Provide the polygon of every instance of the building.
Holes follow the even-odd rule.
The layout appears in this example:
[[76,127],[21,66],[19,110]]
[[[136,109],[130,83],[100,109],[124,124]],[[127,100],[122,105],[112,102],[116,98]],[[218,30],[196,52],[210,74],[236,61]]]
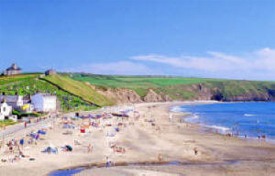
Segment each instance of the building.
[[24,105],[23,96],[17,95],[0,95],[0,102],[6,101],[5,102],[9,105],[13,107],[11,108],[17,109],[23,106]]
[[27,103],[28,104],[24,104],[21,108],[20,110],[27,113],[32,113],[34,109],[34,108],[33,104]]
[[11,75],[14,75],[21,74],[21,70],[22,72],[21,68],[19,68],[16,64],[12,64],[11,67],[7,68],[4,72],[4,75],[9,75],[7,76]]
[[31,97],[31,103],[33,104],[34,108],[35,111],[40,112],[52,112],[56,111],[57,107],[57,97],[53,95],[41,93],[38,93],[32,96]]
[[0,104],[0,120],[4,120],[9,119],[9,118],[12,114],[12,106],[9,106],[5,101],[1,103]]
[[57,73],[54,69],[50,69],[46,71],[45,74],[46,76],[58,74]]

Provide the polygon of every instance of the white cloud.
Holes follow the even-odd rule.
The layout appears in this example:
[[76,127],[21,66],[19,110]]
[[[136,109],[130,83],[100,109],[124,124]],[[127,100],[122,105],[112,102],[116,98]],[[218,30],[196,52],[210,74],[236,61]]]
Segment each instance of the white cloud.
[[116,62],[102,63],[98,63],[82,65],[80,67],[72,69],[68,69],[65,71],[74,72],[85,72],[99,74],[106,74],[125,75],[136,75],[153,74],[157,74],[157,72],[151,69],[145,65],[140,63],[133,62],[127,61],[120,61]]
[[275,49],[264,48],[262,49],[247,53],[235,55],[219,52],[207,52],[205,56],[183,56],[171,57],[163,55],[154,54],[134,56],[129,58],[128,60],[122,60],[117,62],[97,63],[83,65],[66,70],[64,71],[79,72],[86,72],[98,74],[134,75],[170,75],[189,76],[208,77],[223,78],[240,79],[263,80],[275,80]]
[[192,56],[188,56],[170,57],[162,55],[153,54],[147,55],[143,55],[131,57],[132,60],[141,61],[147,61],[161,63],[170,66],[178,68],[194,69],[200,71],[216,72],[218,73],[222,71],[239,71],[250,72],[262,70],[263,71],[271,71],[275,73],[275,50],[269,48],[265,48],[251,53],[247,53],[243,55],[239,56],[235,55],[231,55],[220,52],[208,52],[206,56],[202,57]]

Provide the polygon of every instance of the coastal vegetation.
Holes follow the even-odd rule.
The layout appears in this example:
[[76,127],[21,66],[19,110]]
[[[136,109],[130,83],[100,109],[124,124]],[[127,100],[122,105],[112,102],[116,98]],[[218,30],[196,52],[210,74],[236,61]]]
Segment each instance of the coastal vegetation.
[[97,107],[92,105],[91,103],[84,100],[84,98],[74,95],[74,92],[71,93],[71,92],[63,90],[59,87],[51,83],[40,77],[41,74],[21,74],[23,75],[5,76],[1,76],[0,79],[0,92],[5,94],[8,95],[13,95],[17,94],[22,95],[27,97],[36,93],[37,92],[53,94],[57,96],[58,100],[58,105],[59,109],[66,112],[68,111],[87,110],[91,110],[97,108]]
[[11,125],[13,125],[17,123],[12,120],[1,120],[0,122],[0,126],[1,128],[4,127]]
[[13,109],[15,110],[12,110],[12,114],[15,115],[17,115],[18,119],[22,119],[21,118],[30,116],[33,117],[38,117],[42,115],[42,113],[34,112],[29,113],[25,112],[22,112],[18,110]]
[[275,82],[261,81],[232,80],[222,79],[196,78],[173,77],[153,76],[110,76],[102,75],[84,74],[77,73],[73,74],[69,74],[71,78],[79,81],[86,82],[103,89],[114,89],[123,88],[130,89],[136,92],[139,96],[144,97],[148,94],[149,90],[152,90],[158,94],[163,96],[165,95],[169,96],[173,100],[185,100],[204,99],[208,100],[231,101],[271,101],[275,99]]
[[47,76],[41,79],[48,82],[62,90],[67,92],[87,102],[95,105],[96,106],[103,106],[112,105],[113,103],[105,97],[102,95],[98,93],[88,84],[78,81],[72,79],[64,75],[63,76],[59,75],[50,75],[52,76]]
[[59,109],[66,111],[91,110],[99,107],[113,105],[117,103],[130,103],[160,101],[183,100],[207,100],[230,101],[271,101],[275,100],[275,82],[259,81],[233,80],[200,78],[192,78],[160,76],[117,76],[99,75],[79,73],[62,73],[48,76],[44,76],[40,73],[30,73],[10,76],[0,76],[0,92],[9,95],[13,95],[17,94],[27,96],[33,95],[37,92],[48,93],[56,95],[58,99],[58,105]]

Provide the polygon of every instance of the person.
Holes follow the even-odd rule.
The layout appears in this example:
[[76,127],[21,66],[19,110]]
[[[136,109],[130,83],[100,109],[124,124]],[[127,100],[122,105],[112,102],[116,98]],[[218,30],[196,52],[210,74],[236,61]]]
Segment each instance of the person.
[[169,121],[172,122],[173,116],[174,115],[170,113],[169,116]]
[[10,140],[7,144],[8,148],[9,148],[9,152],[11,153],[15,152],[13,150],[13,145],[11,141]]
[[19,140],[19,143],[22,147],[23,150],[24,142],[24,138],[23,138]]
[[92,152],[93,151],[93,147],[90,143],[88,146],[88,153]]
[[40,137],[38,133],[35,135],[35,145],[37,145],[37,142],[39,138]]
[[24,122],[24,126],[26,129],[27,125],[27,122]]
[[197,155],[198,153],[198,151],[196,147],[192,150],[194,150],[194,154]]
[[158,156],[158,160],[159,162],[163,161],[163,157],[159,152]]
[[106,158],[106,167],[111,167],[111,160],[110,162],[108,155]]
[[19,157],[24,158],[26,157],[20,149],[19,152]]

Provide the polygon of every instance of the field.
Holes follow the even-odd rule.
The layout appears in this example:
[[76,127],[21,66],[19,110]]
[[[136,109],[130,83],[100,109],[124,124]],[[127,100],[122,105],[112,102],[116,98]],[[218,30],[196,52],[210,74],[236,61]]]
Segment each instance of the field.
[[217,79],[197,78],[170,77],[136,76],[109,76],[103,75],[81,74],[70,74],[70,78],[84,82],[88,82],[93,85],[100,87],[104,89],[109,88],[124,88],[131,89],[135,91],[142,97],[146,95],[149,89],[152,89],[159,94],[168,95],[175,100],[188,100],[197,99],[199,94],[204,90],[208,91],[210,93],[214,96],[220,96],[221,100],[230,100],[235,98],[239,96],[255,96],[255,100],[263,98],[262,96],[265,94],[275,94],[275,83],[273,82],[254,81],[236,80]]
[[206,80],[210,80],[212,79],[191,78],[169,77],[157,77],[127,76],[111,76],[93,75],[71,74],[71,78],[84,82],[89,82],[90,84],[95,85],[104,89],[105,88],[125,88],[130,89],[135,91],[142,97],[144,97],[147,93],[149,89],[153,89],[159,91],[161,91],[163,88],[166,89],[172,86],[172,87],[184,85],[189,85],[203,83],[208,81]]
[[190,84],[202,83],[213,79],[193,78],[171,77],[157,77],[127,76],[110,76],[94,75],[76,74],[72,74],[71,77],[76,80],[79,80],[84,82],[88,82],[95,85],[102,86],[118,88],[138,88],[136,87],[145,88],[149,88],[167,86],[175,85]]

